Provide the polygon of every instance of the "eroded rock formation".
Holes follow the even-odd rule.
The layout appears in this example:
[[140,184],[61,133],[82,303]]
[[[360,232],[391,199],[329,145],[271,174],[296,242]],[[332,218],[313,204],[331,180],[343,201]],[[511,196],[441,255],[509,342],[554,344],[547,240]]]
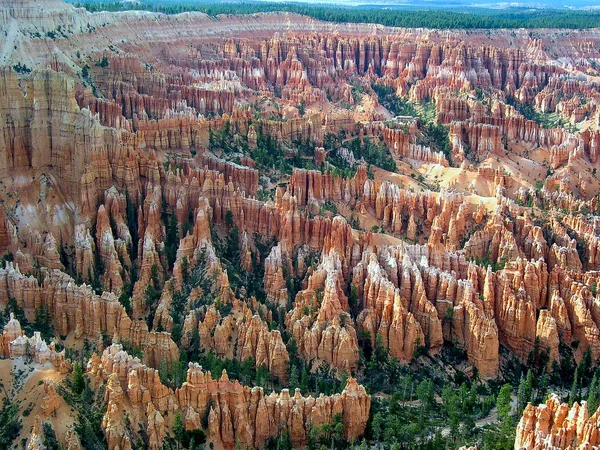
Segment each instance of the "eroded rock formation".
[[[238,381],[230,381],[225,371],[217,381],[197,364],[190,364],[186,380],[181,387],[174,391],[164,386],[158,376],[158,372],[145,366],[137,359],[130,356],[118,344],[105,349],[101,357],[94,355],[87,368],[90,374],[106,381],[108,407],[103,423],[110,449],[129,445],[122,423],[122,412],[125,405],[137,411],[147,425],[151,448],[160,448],[165,436],[165,423],[173,413],[179,413],[185,420],[186,429],[204,428],[209,441],[226,448],[233,448],[238,441],[251,447],[261,447],[269,437],[275,437],[288,429],[293,446],[301,446],[306,444],[310,427],[332,422],[334,414],[341,414],[344,426],[344,437],[349,440],[362,435],[367,422],[370,405],[370,398],[362,387],[350,378],[343,392],[330,397],[303,397],[298,389],[292,397],[286,389],[279,393],[265,394],[262,388],[242,386]],[[208,413],[207,423],[203,425],[201,418]]]
[[[306,445],[310,427],[325,424],[341,413],[347,440],[364,433],[371,399],[352,377],[341,394],[315,397],[287,392],[265,394],[262,388],[241,385],[224,374],[218,380],[192,363],[183,386],[173,391],[162,382],[155,368],[171,369],[182,356],[217,358],[267,368],[272,381],[288,387],[292,362],[316,371],[320,366],[334,376],[362,376],[360,345],[382,343],[404,365],[425,352],[435,359],[448,344],[461,350],[482,378],[497,377],[502,366],[501,345],[524,364],[534,351],[547,351],[551,368],[563,343],[579,361],[589,348],[594,362],[600,360],[600,311],[598,307],[600,185],[596,172],[600,147],[597,73],[600,39],[596,30],[550,30],[534,38],[527,30],[445,31],[394,29],[369,24],[332,24],[297,15],[209,16],[201,14],[92,13],[52,0],[39,9],[31,1],[4,1],[0,6],[2,46],[0,80],[0,308],[22,309],[30,323],[43,310],[58,342],[79,347],[86,341],[105,351],[90,360],[89,373],[106,386],[107,411],[102,424],[110,448],[133,448],[124,413],[145,428],[148,448],[160,449],[180,413],[188,430],[203,428],[213,445],[258,447],[287,429],[294,447]],[[595,444],[595,419],[581,405],[568,411],[553,397],[545,407],[528,407],[516,437],[519,448],[564,448]],[[26,355],[66,371],[70,363],[38,334],[27,336],[12,316],[0,337],[0,355],[15,358]],[[395,118],[373,83],[400,97],[405,114]],[[40,423],[36,422],[27,446],[41,448]],[[143,352],[142,362],[125,353],[118,344]],[[81,444],[71,432],[62,443],[73,450]],[[53,411],[52,388],[46,388],[46,411]]]
[[514,450],[537,449],[578,449],[595,448],[600,444],[598,432],[598,412],[589,413],[586,402],[576,403],[571,407],[566,403],[562,403],[556,395],[551,395],[545,404],[537,406],[529,404],[525,410],[517,428]]

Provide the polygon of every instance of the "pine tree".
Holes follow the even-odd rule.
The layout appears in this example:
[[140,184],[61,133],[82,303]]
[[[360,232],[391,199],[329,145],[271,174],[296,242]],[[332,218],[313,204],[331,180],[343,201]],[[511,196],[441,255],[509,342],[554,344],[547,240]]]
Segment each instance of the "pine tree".
[[296,365],[292,365],[290,371],[289,384],[291,389],[294,389],[299,387],[299,377],[298,370]]
[[352,317],[356,317],[358,312],[358,291],[356,286],[355,285],[351,285],[350,293],[348,297],[348,302],[350,310]]
[[185,430],[185,428],[182,419],[181,414],[176,414],[174,421],[173,430],[174,436],[178,443],[178,449],[179,447],[179,443],[180,445],[183,441]]
[[302,371],[300,383],[300,387],[302,391],[303,392],[307,392],[309,387],[309,380],[307,368],[304,366],[302,369]]
[[47,340],[51,339],[53,335],[53,331],[51,323],[50,313],[48,307],[43,302],[37,310],[36,308],[35,319],[35,329],[40,332],[42,337]]
[[132,255],[137,255],[137,249],[139,237],[138,236],[138,225],[137,208],[132,202],[127,187],[125,190],[126,205],[127,225],[131,235],[132,241]]
[[599,404],[599,400],[597,392],[592,392],[588,397],[587,402],[588,412],[590,415],[595,413],[597,411]]
[[519,415],[522,413],[528,403],[532,400],[533,382],[533,376],[531,370],[528,370],[526,378],[521,380],[519,386],[517,395],[518,405],[518,411]]
[[581,365],[577,367],[575,373],[573,383],[571,387],[569,398],[569,403],[571,406],[580,399],[580,389],[581,369]]
[[539,379],[536,399],[536,403],[540,403],[544,402],[547,395],[548,388],[549,384],[549,380],[547,375],[545,374]]
[[228,231],[232,229],[233,228],[235,224],[232,211],[231,210],[227,210],[225,216],[225,224],[227,228]]
[[253,358],[250,356],[243,360],[241,365],[240,372],[242,376],[246,383],[251,384],[253,379],[255,375],[255,363]]
[[595,372],[590,385],[587,399],[588,409],[589,414],[591,415],[596,412],[596,411],[600,405],[600,385],[599,387],[600,379],[600,367],[598,367]]
[[421,402],[424,408],[427,410],[431,408],[435,405],[434,390],[434,386],[432,381],[423,380],[418,384],[416,391],[417,396]]
[[533,372],[530,370],[528,370],[526,377],[526,383],[528,387],[529,391],[529,396],[530,402],[532,397],[532,392],[534,384]]
[[159,369],[159,377],[162,383],[166,385],[170,385],[169,374],[168,368],[166,363],[167,362],[163,360],[160,364]]
[[510,414],[511,408],[511,401],[512,387],[509,383],[502,386],[502,387],[498,395],[496,404],[497,406],[498,416],[501,420],[505,418]]
[[170,217],[167,221],[165,243],[166,253],[169,270],[173,267],[176,257],[179,240],[177,220],[176,216],[173,214],[166,214]]
[[589,346],[585,351],[582,360],[580,364],[581,367],[580,374],[581,377],[580,382],[581,385],[586,385],[590,378],[592,374],[592,360],[591,349]]
[[81,395],[85,389],[86,383],[81,364],[75,363],[73,370],[73,390],[76,395]]

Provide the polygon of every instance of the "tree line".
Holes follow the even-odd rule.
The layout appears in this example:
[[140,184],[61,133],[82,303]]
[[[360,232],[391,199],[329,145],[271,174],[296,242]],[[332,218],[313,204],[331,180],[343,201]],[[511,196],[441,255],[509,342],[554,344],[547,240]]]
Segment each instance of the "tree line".
[[358,8],[345,7],[341,5],[328,6],[286,3],[255,2],[228,3],[204,2],[193,2],[189,0],[146,0],[142,2],[115,2],[103,0],[89,0],[84,2],[73,2],[76,6],[83,7],[92,12],[105,11],[143,10],[171,14],[195,11],[205,13],[214,16],[222,14],[251,14],[269,12],[287,12],[301,14],[321,20],[333,22],[362,23],[375,23],[389,26],[415,28],[462,29],[510,29],[527,28],[531,29],[550,28],[583,29],[596,28],[600,22],[600,12],[583,10],[540,9],[512,8],[501,10],[484,9],[475,11],[471,10],[402,8],[394,9],[369,6]]

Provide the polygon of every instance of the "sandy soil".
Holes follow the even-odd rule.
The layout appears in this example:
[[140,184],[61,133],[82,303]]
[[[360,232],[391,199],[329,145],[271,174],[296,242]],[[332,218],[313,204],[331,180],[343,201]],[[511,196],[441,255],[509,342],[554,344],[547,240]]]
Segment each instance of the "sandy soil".
[[58,439],[63,442],[67,431],[75,422],[74,412],[62,398],[59,394],[56,398],[59,407],[56,412],[45,418],[42,409],[45,395],[44,388],[44,380],[50,380],[60,385],[65,375],[60,374],[49,362],[43,365],[34,363],[23,358],[17,358],[12,360],[0,360],[0,381],[7,391],[0,389],[0,399],[5,397],[6,393],[19,403],[19,407],[22,426],[20,435],[15,439],[13,449],[21,448],[23,443],[29,436],[37,416],[41,416],[44,422],[50,422],[55,429]]
[[0,401],[3,401],[7,394],[10,396],[12,391],[13,385],[13,377],[11,373],[13,365],[11,360],[6,359],[2,359],[0,362]]

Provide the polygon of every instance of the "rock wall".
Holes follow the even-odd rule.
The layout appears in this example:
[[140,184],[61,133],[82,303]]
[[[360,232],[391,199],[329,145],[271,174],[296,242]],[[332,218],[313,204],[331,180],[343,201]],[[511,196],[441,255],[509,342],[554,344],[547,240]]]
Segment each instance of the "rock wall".
[[579,449],[594,448],[600,445],[598,433],[598,411],[592,414],[588,411],[586,402],[576,403],[570,408],[568,404],[561,402],[558,396],[552,394],[545,404],[541,404],[537,407],[531,404],[527,406],[517,428],[516,437],[514,446],[515,450],[538,449],[542,450],[549,449]]
[[144,353],[144,361],[157,368],[162,360],[167,362],[179,359],[179,353],[177,347],[168,334],[149,331],[145,322],[131,320],[115,295],[107,292],[101,296],[95,295],[87,285],[79,286],[67,275],[57,270],[45,276],[43,285],[39,285],[36,277],[23,275],[18,266],[8,263],[6,269],[0,269],[0,304],[4,309],[9,299],[15,299],[19,307],[23,308],[30,321],[34,321],[35,311],[43,305],[48,309],[56,334],[60,336],[72,335],[77,339],[87,338],[91,341],[101,340],[103,335],[120,340],[141,349]]
[[[101,357],[94,355],[88,365],[88,371],[91,375],[108,383],[106,393],[108,408],[103,421],[103,425],[110,449],[128,447],[129,443],[122,421],[124,411],[135,411],[145,425],[150,439],[149,448],[159,449],[176,413],[181,415],[187,430],[203,428],[209,441],[222,448],[234,448],[237,442],[255,448],[262,447],[269,437],[276,437],[285,430],[289,431],[292,444],[295,448],[306,444],[310,427],[332,422],[334,415],[341,413],[346,440],[355,439],[364,432],[370,408],[370,398],[362,387],[351,377],[342,393],[331,396],[303,397],[298,389],[292,397],[286,388],[279,394],[273,393],[266,395],[262,388],[242,386],[238,381],[230,381],[225,371],[217,381],[198,365],[190,364],[186,380],[181,387],[174,391],[164,386],[158,376],[158,372],[145,366],[137,359],[130,356],[118,344],[105,349]],[[203,425],[202,416],[207,416],[207,422]]]

